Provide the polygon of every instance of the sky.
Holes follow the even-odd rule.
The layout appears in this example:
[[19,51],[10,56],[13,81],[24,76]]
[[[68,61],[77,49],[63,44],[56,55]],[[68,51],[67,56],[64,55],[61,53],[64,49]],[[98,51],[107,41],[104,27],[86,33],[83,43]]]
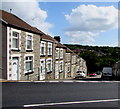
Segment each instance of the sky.
[[31,25],[38,28],[47,34],[51,35],[52,37],[56,36],[60,36],[61,38],[61,43],[68,44],[92,45],[95,46],[118,46],[118,2],[39,2],[36,0],[30,0],[33,2],[28,2],[28,0],[21,0],[24,2],[4,2],[0,3],[2,9],[8,11],[9,13],[10,9],[12,9],[12,13],[16,15]]

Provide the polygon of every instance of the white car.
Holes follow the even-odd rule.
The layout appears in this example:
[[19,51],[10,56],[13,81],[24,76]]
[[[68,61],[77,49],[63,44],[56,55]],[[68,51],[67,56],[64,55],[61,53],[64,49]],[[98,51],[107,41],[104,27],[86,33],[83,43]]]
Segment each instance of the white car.
[[77,71],[75,75],[75,78],[85,78],[86,76],[86,74],[82,71]]

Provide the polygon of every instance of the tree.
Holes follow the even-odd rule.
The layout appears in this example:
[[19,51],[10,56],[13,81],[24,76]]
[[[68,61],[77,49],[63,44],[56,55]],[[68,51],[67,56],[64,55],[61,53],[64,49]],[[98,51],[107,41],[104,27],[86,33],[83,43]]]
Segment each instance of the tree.
[[88,72],[91,72],[102,71],[103,67],[112,67],[115,62],[119,60],[120,60],[120,47],[106,47],[90,46],[75,45],[69,44],[65,44],[66,46],[72,50],[79,49],[81,50],[80,54],[79,54],[82,58],[86,60],[87,68],[88,68]]

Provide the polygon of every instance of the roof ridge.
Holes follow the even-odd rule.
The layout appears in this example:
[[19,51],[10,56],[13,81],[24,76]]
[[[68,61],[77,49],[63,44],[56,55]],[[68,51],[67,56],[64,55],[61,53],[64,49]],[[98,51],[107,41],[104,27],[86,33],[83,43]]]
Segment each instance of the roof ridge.
[[28,23],[16,15],[12,13],[6,12],[8,11],[2,10],[0,9],[1,14],[0,18],[4,21],[8,23],[8,25],[13,26],[15,27],[24,29],[35,33],[39,34],[41,33],[37,31],[32,27],[34,26],[32,26]]

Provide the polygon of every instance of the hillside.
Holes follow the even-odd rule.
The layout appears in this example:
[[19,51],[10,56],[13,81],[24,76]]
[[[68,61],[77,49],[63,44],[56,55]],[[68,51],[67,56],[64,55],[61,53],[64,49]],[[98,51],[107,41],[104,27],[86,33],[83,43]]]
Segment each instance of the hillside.
[[86,62],[88,70],[89,73],[93,72],[102,71],[102,68],[106,66],[107,68],[107,66],[112,67],[115,62],[119,60],[120,60],[120,47],[106,47],[90,46],[75,45],[69,44],[63,44],[66,46],[77,53],[78,53],[78,55],[82,57],[82,58],[86,60]]

